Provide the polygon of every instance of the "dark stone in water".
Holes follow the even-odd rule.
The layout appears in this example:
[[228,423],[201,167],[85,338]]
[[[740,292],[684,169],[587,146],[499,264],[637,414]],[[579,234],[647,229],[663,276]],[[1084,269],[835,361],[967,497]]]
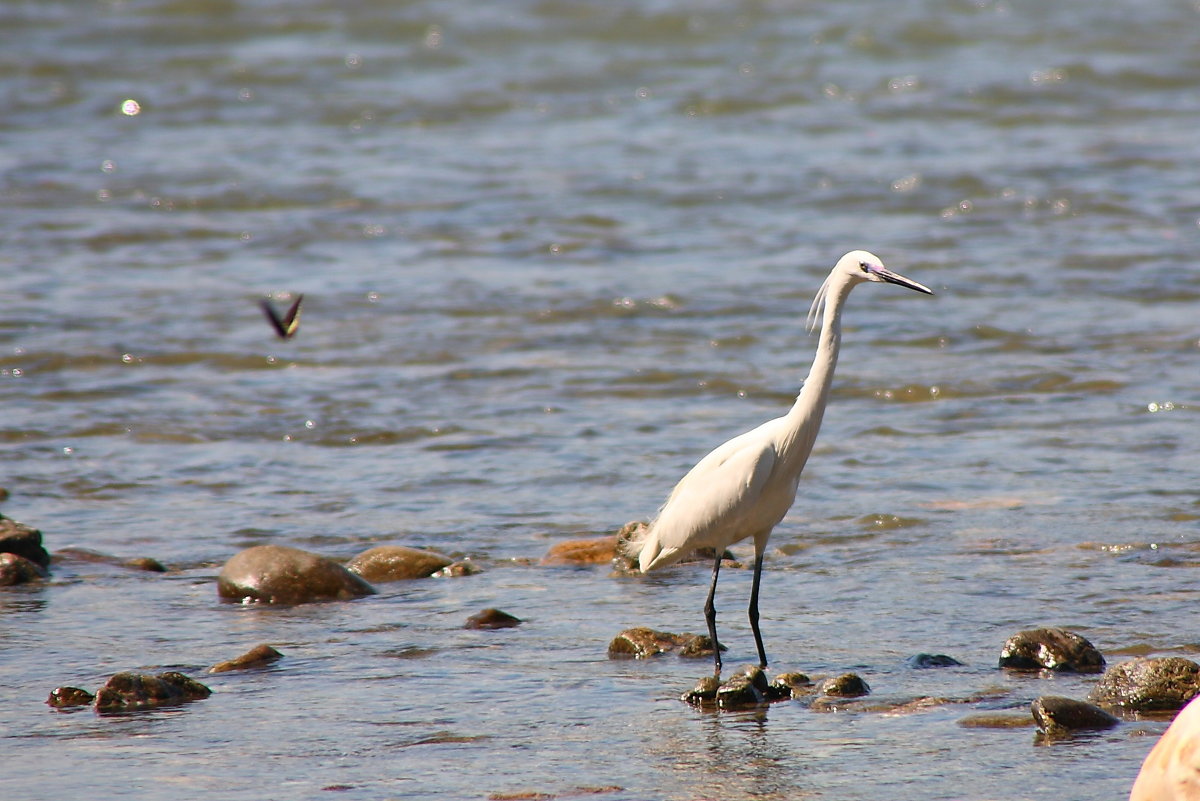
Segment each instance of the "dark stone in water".
[[245,653],[232,659],[221,662],[209,668],[208,673],[216,673],[264,667],[282,658],[282,654],[272,647],[265,644],[261,644]]
[[804,673],[793,672],[781,674],[769,683],[761,668],[751,665],[743,668],[723,682],[718,676],[710,675],[701,679],[693,689],[682,694],[681,700],[692,705],[705,706],[714,704],[723,709],[740,709],[756,707],[768,703],[791,698],[797,693],[803,694],[803,689],[812,683]]
[[166,572],[166,568],[155,559],[148,557],[124,558],[101,553],[90,549],[78,547],[66,547],[55,551],[53,555],[55,560],[65,560],[99,564],[106,564],[119,567],[150,572]]
[[12,553],[23,557],[43,568],[47,568],[50,563],[50,556],[42,544],[42,535],[40,531],[0,515],[0,553]]
[[487,630],[492,629],[511,628],[519,625],[524,621],[501,610],[493,608],[488,608],[469,617],[466,622],[465,628]]
[[850,698],[864,696],[870,693],[870,686],[858,674],[848,673],[840,676],[830,678],[821,682],[818,688],[819,692],[824,695]]
[[741,669],[718,687],[715,697],[717,705],[723,709],[739,709],[758,706],[768,703],[769,683],[762,669],[756,665],[750,665]]
[[998,667],[1019,670],[1038,670],[1047,669],[1062,672],[1099,673],[1105,668],[1105,660],[1098,650],[1086,639],[1080,635],[1060,628],[1041,628],[1021,632],[1009,638],[1003,647]]
[[98,692],[95,698],[95,711],[104,713],[136,711],[183,703],[208,697],[212,693],[208,687],[181,673],[175,672],[165,672],[156,676],[131,672],[123,672],[114,675]]
[[426,578],[451,565],[453,560],[441,554],[431,551],[395,545],[385,545],[372,548],[356,556],[347,564],[347,568],[370,582],[382,582]]
[[240,601],[260,601],[269,603],[294,604],[319,601],[346,600],[375,593],[375,589],[360,576],[332,560],[300,549],[276,545],[262,545],[243,550],[228,560],[218,575],[218,593],[223,598]]
[[964,664],[948,655],[940,654],[935,654],[921,653],[907,659],[907,663],[910,667],[920,669],[960,666]]
[[477,564],[467,560],[463,560],[448,565],[432,574],[432,577],[441,578],[455,578],[475,575],[483,571]]
[[1133,711],[1179,710],[1200,693],[1200,665],[1184,657],[1158,657],[1154,658],[1138,658],[1115,665],[1106,671],[1089,695],[1089,700],[1099,705]]
[[678,634],[654,630],[647,627],[635,627],[621,632],[611,642],[608,648],[608,658],[630,658],[643,659],[678,650],[682,657],[691,658],[712,657],[712,643],[710,637],[686,633]]
[[1120,722],[1117,718],[1094,705],[1068,698],[1056,696],[1042,696],[1032,702],[1031,711],[1039,729],[1046,734],[1056,734],[1084,730],[1101,730],[1114,727]]
[[55,689],[50,694],[46,702],[50,706],[57,708],[65,708],[90,705],[94,700],[94,695],[80,688],[64,686]]
[[38,580],[47,576],[47,571],[33,561],[15,553],[6,552],[0,554],[0,586],[12,586]]

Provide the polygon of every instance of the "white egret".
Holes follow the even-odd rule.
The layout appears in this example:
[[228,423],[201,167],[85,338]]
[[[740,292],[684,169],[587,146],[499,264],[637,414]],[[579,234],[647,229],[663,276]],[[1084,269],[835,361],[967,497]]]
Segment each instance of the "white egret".
[[715,674],[720,675],[721,659],[716,633],[714,597],[722,555],[728,545],[750,538],[754,540],[754,569],[748,614],[762,668],[768,665],[759,626],[758,595],[765,548],[772,530],[794,502],[799,477],[816,439],[829,396],[840,345],[842,305],[853,288],[863,282],[887,282],[932,295],[931,289],[886,269],[878,257],[865,251],[852,251],[839,260],[818,291],[809,312],[808,325],[811,331],[819,317],[821,326],[818,348],[807,378],[790,412],[728,441],[709,453],[679,481],[651,524],[624,548],[630,557],[636,556],[642,573],[669,566],[699,548],[713,548],[716,552],[709,592],[704,609],[709,634],[714,644]]
[[1200,798],[1200,698],[1196,698],[1183,708],[1147,756],[1131,790],[1129,801],[1195,801]]

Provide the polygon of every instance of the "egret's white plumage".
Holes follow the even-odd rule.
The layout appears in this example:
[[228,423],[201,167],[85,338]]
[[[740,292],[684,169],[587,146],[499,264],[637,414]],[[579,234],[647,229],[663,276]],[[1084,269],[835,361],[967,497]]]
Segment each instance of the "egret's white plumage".
[[1147,756],[1131,790],[1130,801],[1200,801],[1200,697],[1191,701],[1177,716]]
[[756,553],[749,614],[762,668],[768,664],[758,625],[757,599],[763,556],[771,530],[784,517],[794,500],[799,477],[815,441],[829,395],[840,346],[842,305],[855,285],[865,282],[889,282],[932,295],[931,289],[887,270],[878,257],[864,251],[852,251],[841,258],[821,286],[809,311],[809,329],[820,319],[821,329],[817,351],[808,375],[795,402],[786,415],[767,422],[720,445],[701,460],[678,483],[644,534],[626,545],[627,554],[637,557],[642,573],[668,566],[699,548],[712,547],[717,552],[705,613],[710,635],[714,642],[716,673],[721,669],[720,649],[716,644],[714,596],[721,555],[727,546],[752,537]]

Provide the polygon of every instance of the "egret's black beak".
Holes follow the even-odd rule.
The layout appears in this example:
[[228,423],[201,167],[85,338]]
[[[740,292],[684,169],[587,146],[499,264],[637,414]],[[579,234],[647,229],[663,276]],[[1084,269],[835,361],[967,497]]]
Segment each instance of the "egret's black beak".
[[925,286],[917,282],[898,274],[885,269],[877,269],[872,271],[883,280],[887,282],[891,283],[930,295],[934,294],[932,290]]

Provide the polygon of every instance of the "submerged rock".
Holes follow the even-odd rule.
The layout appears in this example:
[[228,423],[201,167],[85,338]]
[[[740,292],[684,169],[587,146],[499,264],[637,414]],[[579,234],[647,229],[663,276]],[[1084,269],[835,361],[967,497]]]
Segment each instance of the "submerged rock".
[[395,545],[376,546],[357,555],[346,564],[347,568],[370,582],[385,582],[429,577],[452,564],[453,560],[441,554],[431,551]]
[[466,622],[465,628],[486,630],[516,627],[521,624],[522,620],[501,610],[493,608],[488,608],[469,617]]
[[65,708],[90,705],[94,700],[95,696],[83,689],[67,686],[54,689],[50,694],[46,702],[50,706],[57,708]]
[[218,663],[209,668],[208,673],[216,673],[259,668],[264,667],[282,658],[282,654],[272,647],[265,644],[260,644],[249,651],[235,658]]
[[1115,665],[1106,671],[1089,695],[1089,700],[1099,705],[1135,711],[1177,710],[1200,694],[1200,665],[1184,657],[1157,657],[1153,658],[1138,658]]
[[439,578],[454,578],[475,575],[483,571],[476,563],[467,559],[450,564],[438,570],[432,574],[432,577]]
[[596,538],[569,540],[553,545],[541,559],[541,565],[583,565],[610,564],[617,556],[618,534]]
[[48,574],[46,570],[36,563],[20,555],[9,552],[0,553],[0,586],[12,586],[30,582],[46,577]]
[[911,668],[922,669],[959,666],[963,666],[963,663],[947,655],[941,654],[935,654],[921,653],[907,659],[907,663]]
[[150,572],[166,572],[166,568],[157,560],[147,557],[125,558],[101,553],[90,549],[78,547],[66,547],[55,551],[53,555],[54,559],[107,565]]
[[123,672],[114,675],[96,694],[94,705],[97,712],[122,712],[148,709],[206,698],[211,694],[211,689],[179,672],[167,672],[156,675]]
[[847,673],[839,676],[826,679],[818,685],[818,692],[824,695],[846,698],[860,697],[870,694],[870,687],[859,675],[851,673]]
[[1106,662],[1098,650],[1085,638],[1073,632],[1059,628],[1040,628],[1021,632],[1010,637],[1003,647],[998,667],[1019,670],[1038,670],[1047,669],[1061,672],[1096,673],[1103,671]]
[[1034,700],[1031,705],[1031,712],[1040,730],[1047,734],[1059,734],[1083,730],[1101,730],[1114,727],[1119,723],[1119,719],[1094,705],[1068,698],[1056,696],[1043,696]]
[[43,568],[49,567],[51,557],[42,545],[42,533],[38,530],[25,525],[0,514],[0,553],[10,553],[19,555]]
[[763,670],[756,665],[747,665],[723,681],[718,676],[710,675],[700,679],[695,687],[681,695],[681,700],[692,705],[708,706],[714,704],[722,709],[742,709],[755,707],[792,697],[797,689],[811,683],[803,673],[782,673],[773,681],[769,682]]
[[621,632],[609,643],[608,652],[609,658],[630,658],[643,659],[678,650],[681,657],[690,658],[709,657],[713,655],[711,637],[686,633],[678,634],[654,630],[647,627],[635,627]]
[[218,575],[218,592],[220,597],[232,600],[288,604],[335,600],[346,600],[376,593],[374,588],[360,576],[332,560],[300,549],[277,545],[262,545],[243,550],[229,559]]

